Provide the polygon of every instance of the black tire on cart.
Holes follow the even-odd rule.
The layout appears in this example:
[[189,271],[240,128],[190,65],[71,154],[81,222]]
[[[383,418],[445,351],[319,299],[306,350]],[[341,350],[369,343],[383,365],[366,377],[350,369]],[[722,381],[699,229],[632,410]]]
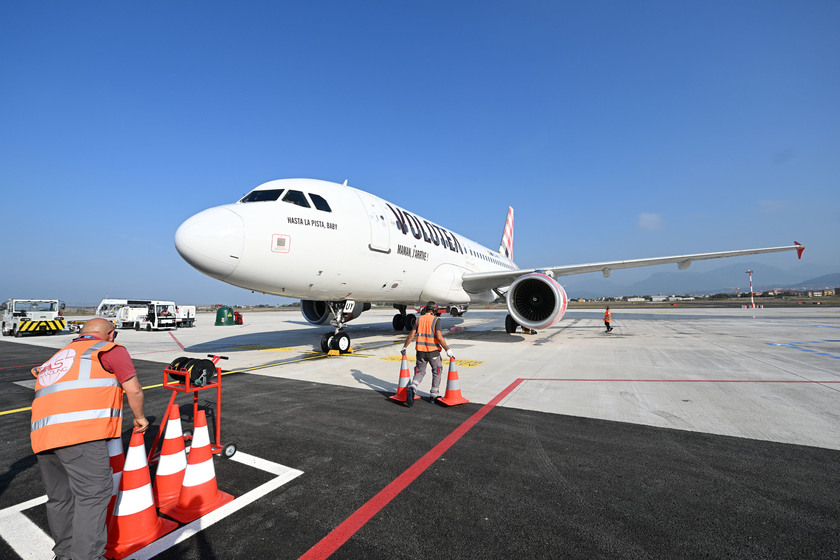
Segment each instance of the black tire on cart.
[[183,369],[190,373],[190,380],[192,384],[199,387],[204,386],[212,382],[215,371],[216,373],[215,365],[211,360],[203,359],[195,359],[187,362]]
[[134,327],[136,331],[140,331],[140,323],[138,322],[136,322]]
[[237,449],[236,444],[232,443],[227,443],[223,448],[221,452],[222,456],[229,459],[236,453]]

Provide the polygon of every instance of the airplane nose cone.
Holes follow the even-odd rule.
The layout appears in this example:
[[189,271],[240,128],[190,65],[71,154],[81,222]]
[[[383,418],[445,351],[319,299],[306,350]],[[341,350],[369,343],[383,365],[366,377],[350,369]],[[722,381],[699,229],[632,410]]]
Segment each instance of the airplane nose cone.
[[192,266],[201,272],[217,279],[224,279],[233,273],[237,266],[243,250],[245,237],[244,222],[238,214],[228,208],[216,207],[201,212],[186,220],[177,230],[175,236],[175,246],[180,255]]

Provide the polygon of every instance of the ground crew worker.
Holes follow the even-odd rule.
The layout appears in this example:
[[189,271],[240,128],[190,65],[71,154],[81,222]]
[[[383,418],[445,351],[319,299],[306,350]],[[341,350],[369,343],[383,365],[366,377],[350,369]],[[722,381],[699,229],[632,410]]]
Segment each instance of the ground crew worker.
[[416,391],[425,376],[427,362],[431,364],[432,374],[432,384],[429,402],[434,403],[436,399],[440,397],[439,392],[442,370],[441,353],[441,347],[446,350],[448,356],[452,358],[453,354],[443,337],[440,328],[440,319],[436,316],[437,306],[434,302],[429,301],[424,308],[418,321],[405,340],[401,353],[405,354],[408,346],[416,335],[416,363],[414,377],[407,387],[407,395],[406,402],[407,406],[413,406]]
[[604,322],[606,327],[606,331],[604,332],[610,332],[614,329],[611,326],[611,312],[609,306],[606,306],[604,318]]
[[123,396],[124,390],[133,414],[135,431],[144,432],[149,424],[144,415],[144,395],[129,354],[123,346],[114,343],[117,334],[114,325],[105,319],[97,318],[86,322],[77,337],[44,364],[31,370],[37,378],[31,418],[31,444],[37,458],[48,497],[47,514],[50,531],[55,542],[53,549],[56,559],[99,560],[103,555],[107,540],[106,514],[113,490],[113,478],[106,439],[121,437]]

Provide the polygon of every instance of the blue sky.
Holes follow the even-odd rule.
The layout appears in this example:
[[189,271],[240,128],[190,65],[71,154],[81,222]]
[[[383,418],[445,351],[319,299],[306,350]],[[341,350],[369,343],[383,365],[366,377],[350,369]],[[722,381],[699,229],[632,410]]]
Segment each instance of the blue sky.
[[[840,269],[840,70],[840,1],[743,1],[733,2],[245,2],[6,2],[0,5],[0,172],[4,231],[0,297],[57,297],[71,303],[91,303],[105,297],[152,297],[188,303],[274,303],[277,299],[230,287],[203,276],[180,260],[172,241],[180,222],[207,207],[232,202],[262,182],[289,176],[348,181],[493,248],[498,246],[508,204],[516,209],[514,259],[526,267],[806,243],[802,264],[790,253],[749,259],[786,269],[807,263]],[[619,272],[629,280],[664,269]],[[728,263],[695,263],[698,270]]]

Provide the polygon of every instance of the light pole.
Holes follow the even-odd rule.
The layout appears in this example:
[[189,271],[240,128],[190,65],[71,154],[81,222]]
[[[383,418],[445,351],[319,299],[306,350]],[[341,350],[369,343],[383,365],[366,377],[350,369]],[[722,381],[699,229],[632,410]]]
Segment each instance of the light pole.
[[751,306],[754,310],[755,307],[753,291],[752,275],[753,271],[752,269],[748,269],[746,272],[749,276],[750,288]]

